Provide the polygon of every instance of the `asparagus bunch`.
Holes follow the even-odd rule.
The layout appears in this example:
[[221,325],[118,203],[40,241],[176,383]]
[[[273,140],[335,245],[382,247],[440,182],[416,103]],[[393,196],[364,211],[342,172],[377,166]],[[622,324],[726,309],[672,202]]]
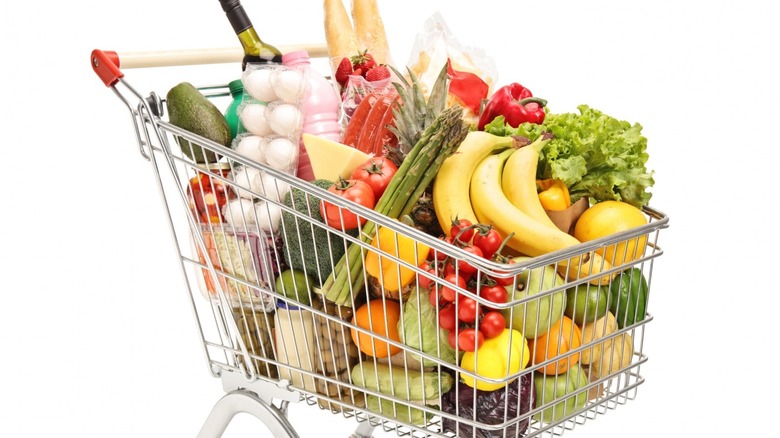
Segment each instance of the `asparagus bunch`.
[[[462,119],[463,109],[457,105],[441,111],[434,121],[423,133],[419,140],[407,155],[382,196],[377,203],[374,210],[388,217],[397,219],[410,213],[416,202],[435,177],[444,160],[454,152],[465,137],[468,131],[468,126]],[[323,285],[322,292],[327,300],[339,305],[350,305],[353,300],[352,291],[360,290],[364,283],[362,246],[353,242]],[[376,223],[369,221],[364,225],[360,235],[363,242],[370,243],[376,231]]]

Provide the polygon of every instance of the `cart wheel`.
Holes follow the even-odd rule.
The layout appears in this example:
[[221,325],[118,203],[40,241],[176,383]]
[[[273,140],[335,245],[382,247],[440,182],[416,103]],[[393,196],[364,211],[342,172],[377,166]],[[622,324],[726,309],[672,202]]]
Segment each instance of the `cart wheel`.
[[299,436],[282,411],[272,404],[263,400],[253,392],[239,389],[229,392],[216,403],[203,426],[198,434],[198,438],[220,438],[235,415],[242,412],[253,415],[263,422],[270,430],[274,437],[301,438]]
[[374,425],[372,427],[368,421],[364,421],[359,423],[357,428],[349,438],[372,438],[372,433],[374,429]]

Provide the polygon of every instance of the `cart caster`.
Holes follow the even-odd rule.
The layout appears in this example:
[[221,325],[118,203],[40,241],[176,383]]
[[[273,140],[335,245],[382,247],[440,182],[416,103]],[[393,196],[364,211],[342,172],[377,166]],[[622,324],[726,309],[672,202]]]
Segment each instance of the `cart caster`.
[[357,428],[349,438],[372,438],[372,433],[374,429],[374,425],[372,427],[368,421],[364,421],[359,423]]
[[217,402],[208,417],[197,436],[199,438],[220,438],[235,415],[242,412],[253,415],[263,422],[269,429],[274,437],[300,438],[297,433],[286,417],[284,412],[269,402],[262,399],[254,392],[238,389],[228,393]]

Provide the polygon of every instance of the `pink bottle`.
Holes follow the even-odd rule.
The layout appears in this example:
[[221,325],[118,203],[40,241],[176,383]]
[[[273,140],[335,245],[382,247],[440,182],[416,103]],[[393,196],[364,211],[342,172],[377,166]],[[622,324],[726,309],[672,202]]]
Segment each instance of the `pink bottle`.
[[[302,109],[304,120],[302,132],[323,137],[337,142],[341,142],[341,127],[339,120],[340,97],[332,83],[319,73],[310,68],[310,61],[307,51],[295,51],[283,55],[282,60],[284,65],[308,70],[306,74],[309,82],[309,88],[303,102]],[[302,180],[310,181],[315,179],[307,152],[301,139],[297,175]]]

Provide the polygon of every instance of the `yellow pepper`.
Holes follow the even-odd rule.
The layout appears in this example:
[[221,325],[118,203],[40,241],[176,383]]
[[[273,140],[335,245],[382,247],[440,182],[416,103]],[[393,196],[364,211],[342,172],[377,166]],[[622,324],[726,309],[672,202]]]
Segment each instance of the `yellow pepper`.
[[399,259],[416,267],[426,259],[431,248],[415,240],[386,227],[379,227],[371,243],[374,248],[378,248],[380,251],[367,251],[364,263],[364,268],[367,274],[378,279],[383,290],[395,292],[410,284],[416,277],[414,270],[399,263],[395,258]]
[[474,373],[479,376],[500,381],[495,382],[477,379],[463,372],[459,374],[466,385],[479,390],[490,391],[500,389],[513,380],[501,382],[500,380],[520,371],[528,365],[530,358],[530,352],[526,338],[517,330],[506,328],[502,333],[495,337],[484,341],[481,347],[475,352],[467,352],[463,353],[460,365],[463,369]]
[[544,180],[537,180],[537,185],[541,190],[538,195],[541,203],[544,209],[550,211],[560,211],[565,210],[571,206],[570,194],[567,187],[561,180],[555,179],[546,179]]

